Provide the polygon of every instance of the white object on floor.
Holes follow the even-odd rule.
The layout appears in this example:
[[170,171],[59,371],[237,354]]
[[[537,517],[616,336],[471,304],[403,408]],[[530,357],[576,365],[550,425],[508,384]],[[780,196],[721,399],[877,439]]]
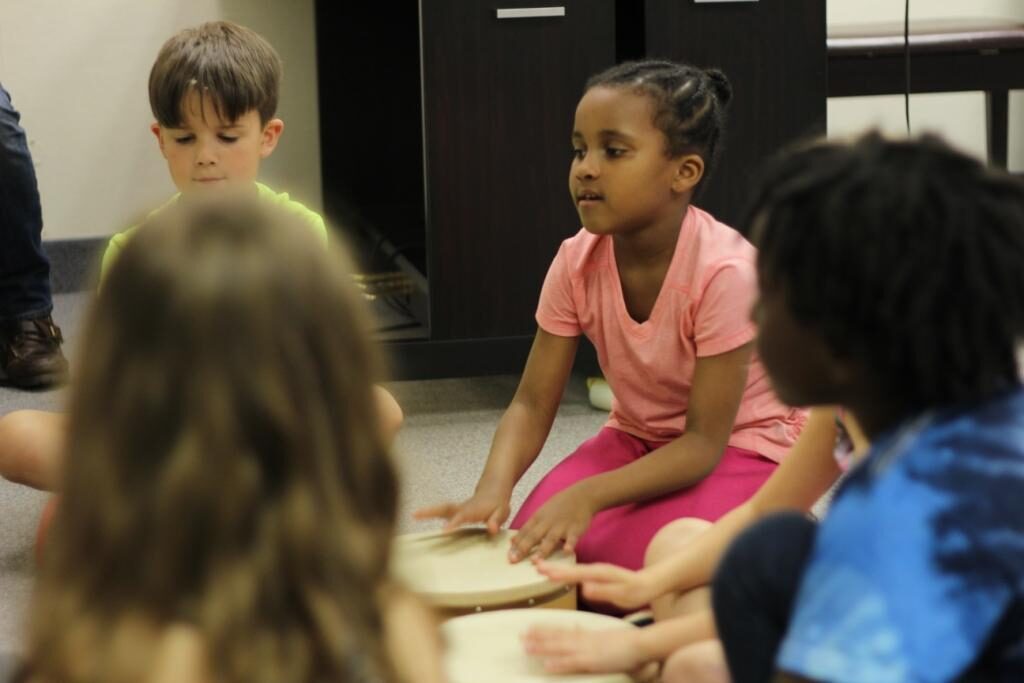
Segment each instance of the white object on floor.
[[587,384],[590,404],[595,408],[606,411],[610,411],[612,406],[613,394],[609,385],[603,377],[591,377],[587,379]]

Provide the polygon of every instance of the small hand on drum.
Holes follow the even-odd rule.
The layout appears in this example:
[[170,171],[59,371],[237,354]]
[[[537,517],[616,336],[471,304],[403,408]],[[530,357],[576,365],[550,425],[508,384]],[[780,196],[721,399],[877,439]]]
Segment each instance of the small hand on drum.
[[589,496],[578,487],[571,487],[553,496],[533,514],[513,538],[509,556],[510,562],[517,562],[531,555],[544,559],[561,546],[567,553],[574,553],[580,537],[586,530],[597,511]]
[[509,495],[499,491],[479,490],[470,498],[460,503],[445,503],[420,509],[413,513],[413,517],[418,520],[435,519],[443,519],[447,520],[443,530],[447,532],[466,524],[483,523],[491,535],[496,534],[510,515]]
[[637,641],[639,630],[587,630],[579,628],[560,628],[533,626],[521,638],[527,653],[542,660],[547,672],[559,674],[584,673],[633,673],[646,663]]
[[554,564],[535,558],[534,563],[540,573],[555,582],[566,584],[579,584],[585,599],[595,602],[609,603],[626,610],[631,610],[645,607],[660,594],[645,570],[636,571],[604,563],[573,565]]

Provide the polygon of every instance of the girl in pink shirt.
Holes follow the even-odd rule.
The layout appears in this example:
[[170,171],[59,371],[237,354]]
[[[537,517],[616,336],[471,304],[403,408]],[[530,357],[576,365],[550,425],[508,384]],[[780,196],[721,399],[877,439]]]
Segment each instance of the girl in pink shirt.
[[713,521],[754,494],[797,438],[805,415],[778,403],[750,346],[756,332],[748,314],[756,297],[755,250],[740,234],[690,203],[708,173],[721,137],[731,89],[723,73],[658,60],[621,64],[591,78],[576,110],[569,187],[585,228],[562,244],[545,280],[536,317],[539,328],[516,395],[499,424],[483,474],[471,499],[420,510],[417,517],[446,517],[448,528],[480,521],[494,533],[508,519],[512,488],[539,453],[551,427],[582,334],[590,338],[615,397],[607,426],[557,466],[534,489],[510,525],[518,530],[509,553],[513,562],[532,554],[543,557],[562,546],[584,562],[604,561],[635,569],[642,566],[648,541],[662,525],[684,516]]

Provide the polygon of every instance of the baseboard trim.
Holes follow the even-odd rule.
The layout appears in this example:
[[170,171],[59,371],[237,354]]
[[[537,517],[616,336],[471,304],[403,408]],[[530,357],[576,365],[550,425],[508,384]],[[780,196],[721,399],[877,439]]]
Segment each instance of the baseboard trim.
[[51,263],[51,288],[54,293],[68,293],[94,289],[98,281],[99,263],[109,238],[104,237],[68,239],[43,240],[43,249]]
[[[391,366],[391,378],[397,380],[417,380],[481,376],[503,374],[519,374],[523,371],[534,337],[525,336],[448,340],[399,341],[383,342],[382,347],[388,355]],[[586,338],[582,338],[572,371],[584,375],[600,374],[595,350]]]

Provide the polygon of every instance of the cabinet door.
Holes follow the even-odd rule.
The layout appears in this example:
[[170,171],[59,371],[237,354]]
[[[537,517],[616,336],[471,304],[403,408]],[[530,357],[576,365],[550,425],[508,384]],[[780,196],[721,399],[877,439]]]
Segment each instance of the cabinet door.
[[[578,230],[580,222],[567,192],[574,110],[587,77],[615,62],[614,0],[420,0],[421,20],[427,202],[427,235],[431,339],[453,339],[529,335],[536,329],[533,316],[544,275],[560,241]],[[564,8],[561,16],[517,17],[513,9]]]
[[751,180],[765,160],[785,144],[803,136],[825,134],[827,70],[825,4],[822,0],[759,0],[755,2],[695,2],[691,0],[646,0],[645,12],[646,54],[689,62],[702,67],[720,67],[733,83],[734,95],[729,110],[724,149],[717,169],[697,202],[723,221],[734,223],[742,212]]

